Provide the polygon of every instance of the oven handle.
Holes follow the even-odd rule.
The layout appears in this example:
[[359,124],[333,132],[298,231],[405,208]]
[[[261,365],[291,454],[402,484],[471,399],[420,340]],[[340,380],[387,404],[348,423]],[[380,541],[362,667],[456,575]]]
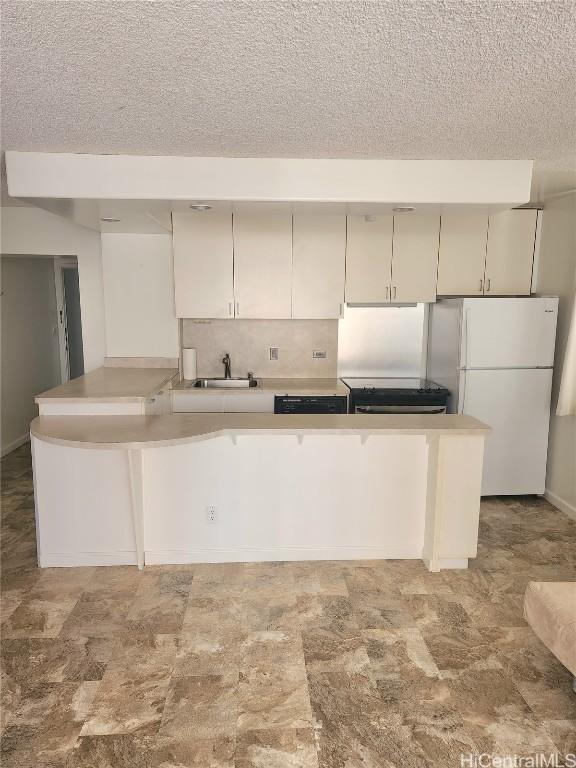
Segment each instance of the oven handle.
[[355,413],[368,414],[430,414],[446,414],[446,406],[422,405],[416,405],[412,406],[408,405],[389,405],[369,406],[371,405],[361,406],[357,405],[355,408]]

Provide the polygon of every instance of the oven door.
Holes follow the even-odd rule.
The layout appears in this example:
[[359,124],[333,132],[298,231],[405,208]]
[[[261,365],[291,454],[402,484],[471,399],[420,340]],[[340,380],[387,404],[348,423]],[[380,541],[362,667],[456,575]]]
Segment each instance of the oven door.
[[354,412],[362,414],[446,414],[446,407],[443,405],[356,405]]

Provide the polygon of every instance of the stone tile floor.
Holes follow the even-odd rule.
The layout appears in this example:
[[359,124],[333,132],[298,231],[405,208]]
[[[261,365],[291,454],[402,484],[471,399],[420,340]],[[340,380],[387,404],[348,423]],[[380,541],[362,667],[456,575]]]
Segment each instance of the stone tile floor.
[[146,568],[142,573],[131,567],[38,570],[35,564],[34,507],[29,449],[26,445],[2,461],[2,567],[3,767],[34,768],[413,768],[460,766],[460,754],[469,752],[530,756],[537,752],[562,754],[576,750],[576,697],[571,691],[571,676],[534,636],[522,619],[522,594],[528,580],[573,580],[576,576],[576,524],[541,499],[493,499],[483,502],[479,554],[468,571],[428,573],[420,561],[364,561],[206,565]]

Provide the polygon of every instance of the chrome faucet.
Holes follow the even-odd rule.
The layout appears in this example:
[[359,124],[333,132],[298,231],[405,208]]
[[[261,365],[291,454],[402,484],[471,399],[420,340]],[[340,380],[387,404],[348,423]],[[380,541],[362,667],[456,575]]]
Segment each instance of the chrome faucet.
[[225,355],[222,360],[222,362],[224,365],[224,378],[228,379],[231,378],[231,361],[229,353],[225,353]]

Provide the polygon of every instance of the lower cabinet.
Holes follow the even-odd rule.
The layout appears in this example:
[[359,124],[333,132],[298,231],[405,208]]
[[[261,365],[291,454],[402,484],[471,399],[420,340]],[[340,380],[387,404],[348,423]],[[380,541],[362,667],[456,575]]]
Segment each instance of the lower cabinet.
[[242,394],[238,393],[233,395],[224,396],[224,412],[249,413],[261,413],[263,412],[274,413],[274,393],[265,392],[267,393],[247,394]]
[[185,412],[211,413],[224,412],[224,397],[218,394],[216,395],[199,393],[182,390],[173,390],[172,395],[172,409],[173,413],[187,413]]
[[174,413],[227,413],[254,413],[263,412],[274,413],[274,393],[269,392],[222,394],[218,393],[208,394],[178,390],[173,390],[172,395],[172,409]]

